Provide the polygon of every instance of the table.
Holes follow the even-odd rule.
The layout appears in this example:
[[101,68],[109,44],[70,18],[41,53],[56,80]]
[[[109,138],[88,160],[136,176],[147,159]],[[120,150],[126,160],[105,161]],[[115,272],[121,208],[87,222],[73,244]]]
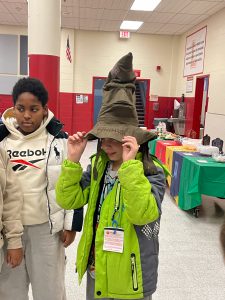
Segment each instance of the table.
[[168,140],[158,140],[156,144],[156,148],[155,153],[156,157],[163,163],[166,164],[166,147],[171,146],[181,146],[181,145],[180,141]]
[[202,204],[201,194],[205,194],[211,196],[220,197],[225,198],[225,163],[215,162],[211,157],[195,156],[190,157],[184,156],[180,175],[179,194],[179,200],[178,204],[180,208],[184,210],[188,210],[194,208]]
[[156,138],[158,139],[155,139],[151,141],[149,141],[148,145],[150,154],[155,155],[156,145],[158,140],[160,140],[160,138]]
[[[167,147],[166,148],[166,162],[165,164],[168,169],[171,173],[172,174],[173,157],[174,152],[177,151],[183,151],[192,152],[196,150],[190,150],[185,147],[187,146],[169,146]],[[169,176],[168,176],[167,180],[169,187],[171,184],[171,180],[173,179]]]
[[185,157],[197,157],[201,155],[197,152],[178,151],[174,151],[173,155],[172,170],[172,176],[171,181],[170,192],[171,196],[175,197],[178,196],[179,193],[180,181],[181,172],[183,159]]

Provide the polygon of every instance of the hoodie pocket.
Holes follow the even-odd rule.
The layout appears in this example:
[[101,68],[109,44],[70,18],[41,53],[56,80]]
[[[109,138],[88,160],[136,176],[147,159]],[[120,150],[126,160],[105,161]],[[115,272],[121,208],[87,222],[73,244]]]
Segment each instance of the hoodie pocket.
[[136,291],[138,290],[138,286],[137,273],[136,261],[136,257],[134,253],[132,253],[131,256],[131,270],[132,276],[133,290]]

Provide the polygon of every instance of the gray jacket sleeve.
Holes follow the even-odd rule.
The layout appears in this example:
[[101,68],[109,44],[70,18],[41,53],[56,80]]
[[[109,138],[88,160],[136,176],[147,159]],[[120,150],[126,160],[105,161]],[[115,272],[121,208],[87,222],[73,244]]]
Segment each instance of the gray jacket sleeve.
[[151,175],[147,176],[148,179],[151,184],[152,188],[152,192],[154,195],[157,202],[158,207],[161,214],[161,203],[162,203],[166,188],[166,180],[164,172],[162,168],[158,167],[157,168],[158,174],[154,175]]

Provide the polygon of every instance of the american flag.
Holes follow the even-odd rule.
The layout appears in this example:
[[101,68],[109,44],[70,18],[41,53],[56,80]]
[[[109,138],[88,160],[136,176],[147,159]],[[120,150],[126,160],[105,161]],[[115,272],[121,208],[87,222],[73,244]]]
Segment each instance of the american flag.
[[66,51],[66,55],[67,61],[68,59],[70,63],[72,63],[72,59],[71,54],[69,40],[69,35],[67,39]]

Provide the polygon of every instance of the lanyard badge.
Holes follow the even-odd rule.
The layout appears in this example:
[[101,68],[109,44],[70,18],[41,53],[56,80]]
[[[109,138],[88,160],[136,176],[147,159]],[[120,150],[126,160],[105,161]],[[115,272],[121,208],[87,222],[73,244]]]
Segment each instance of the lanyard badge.
[[120,253],[123,253],[124,239],[124,230],[121,228],[108,227],[104,228],[104,237],[103,250],[108,251]]
[[115,218],[117,213],[118,213],[118,218],[120,215],[119,211],[120,205],[120,192],[121,188],[120,186],[120,182],[118,182],[116,193],[114,209],[112,217],[112,227],[108,227],[104,228],[104,237],[103,250],[108,251],[120,253],[123,253],[124,241],[124,231],[122,228],[118,228],[118,222]]

